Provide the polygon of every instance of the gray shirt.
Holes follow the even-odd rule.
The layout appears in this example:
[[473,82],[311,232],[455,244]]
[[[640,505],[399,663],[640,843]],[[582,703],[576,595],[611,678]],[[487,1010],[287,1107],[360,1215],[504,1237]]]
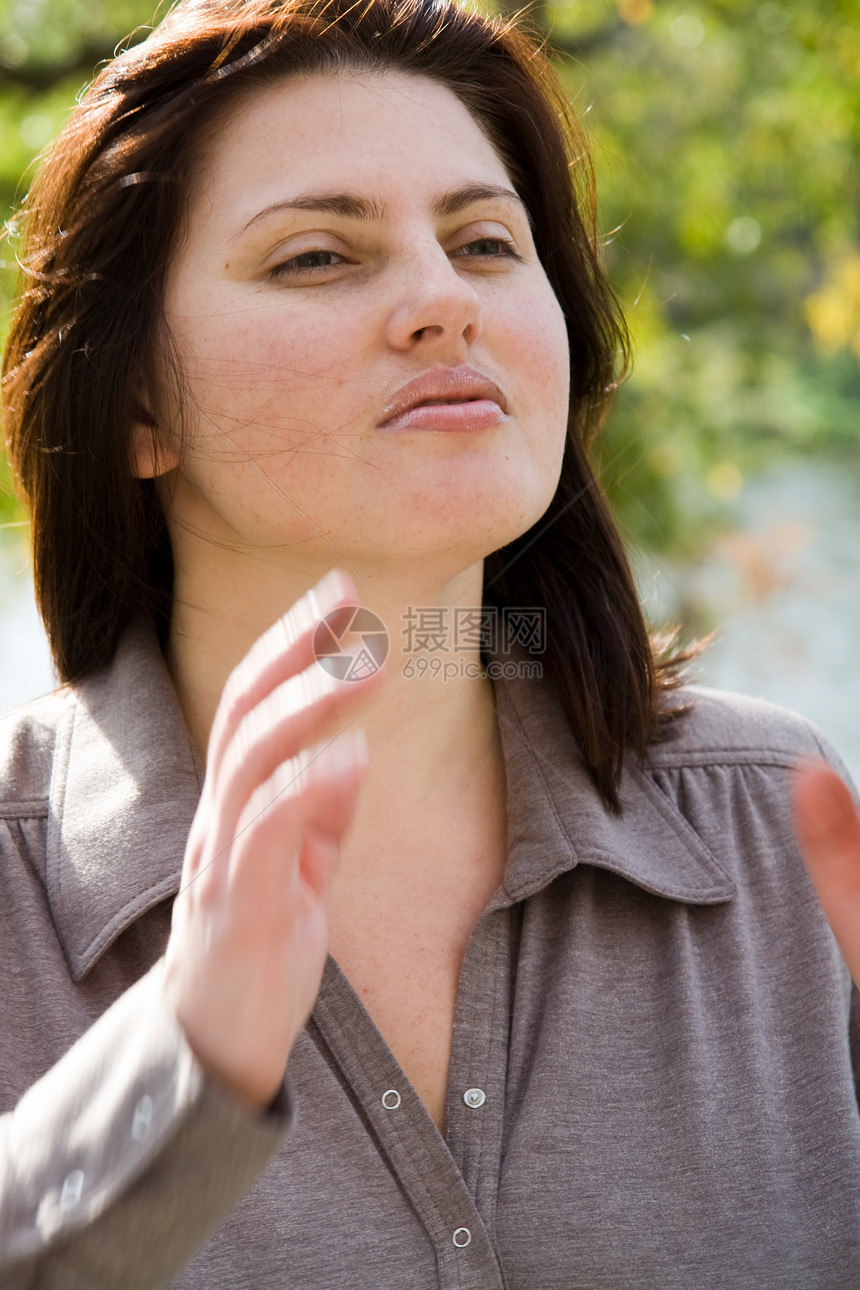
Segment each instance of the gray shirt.
[[11,1290],[129,1290],[168,1284],[186,1290],[360,1290],[627,1290],[631,1287],[830,1290],[860,1285],[860,1124],[852,1058],[856,1060],[855,995],[792,841],[789,768],[821,747],[806,722],[761,704],[698,690],[677,738],[652,750],[648,767],[625,772],[622,817],[606,814],[547,685],[520,679],[494,683],[508,787],[509,847],[505,879],[473,931],[460,978],[447,1093],[447,1129],[443,1139],[339,968],[330,959],[312,1018],[293,1050],[282,1095],[266,1116],[251,1117],[207,1081],[161,999],[156,978],[201,775],[153,634],[139,625],[107,672],[4,718],[0,728],[0,1198],[0,1285]]

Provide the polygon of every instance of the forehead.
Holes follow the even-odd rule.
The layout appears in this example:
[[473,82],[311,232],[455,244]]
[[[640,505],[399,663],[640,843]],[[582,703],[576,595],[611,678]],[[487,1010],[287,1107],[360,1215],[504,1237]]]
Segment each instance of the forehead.
[[219,212],[233,223],[252,218],[261,205],[306,190],[340,188],[382,198],[388,206],[392,200],[473,183],[510,183],[504,164],[482,128],[454,92],[430,78],[394,72],[343,72],[290,77],[249,91],[229,108],[204,146],[192,207],[200,202],[212,214]]

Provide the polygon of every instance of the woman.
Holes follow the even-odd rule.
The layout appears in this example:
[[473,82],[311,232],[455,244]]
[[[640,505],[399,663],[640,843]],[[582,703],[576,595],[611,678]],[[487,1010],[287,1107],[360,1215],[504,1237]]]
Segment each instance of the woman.
[[[628,568],[584,455],[616,382],[624,331],[596,262],[587,173],[544,64],[520,33],[445,3],[375,0],[365,5],[180,4],[147,41],[106,67],[82,101],[29,198],[24,288],[6,356],[5,401],[11,459],[32,512],[38,594],[65,689],[7,721],[2,778],[3,1285],[88,1286],[849,1286],[860,1266],[860,1129],[851,1058],[852,987],[792,842],[787,805],[790,768],[818,745],[802,721],[741,700],[675,696],[673,665],[653,660]],[[838,791],[824,770],[807,781],[808,819]],[[818,844],[825,901],[838,899],[831,846]],[[523,648],[522,624],[539,631],[545,609],[545,641]],[[374,665],[346,671],[346,642]]]

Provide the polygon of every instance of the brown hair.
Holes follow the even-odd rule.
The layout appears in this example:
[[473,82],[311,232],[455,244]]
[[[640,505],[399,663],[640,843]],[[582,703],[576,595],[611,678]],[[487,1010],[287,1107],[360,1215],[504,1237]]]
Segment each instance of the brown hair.
[[585,142],[544,56],[520,28],[441,0],[190,0],[179,4],[146,40],[107,64],[84,94],[33,184],[21,214],[23,283],[4,362],[5,425],[10,462],[31,515],[37,597],[60,677],[74,681],[108,663],[131,616],[147,612],[165,633],[171,611],[172,559],[165,521],[151,481],[137,480],[131,472],[131,427],[141,419],[138,392],[156,387],[152,368],[167,268],[185,210],[192,167],[202,131],[233,97],[251,85],[297,72],[392,69],[433,78],[457,94],[492,139],[532,220],[538,253],[567,319],[572,375],[569,432],[559,488],[547,514],[533,529],[486,561],[485,600],[499,606],[546,607],[548,631],[543,662],[594,778],[608,805],[617,808],[617,786],[627,748],[641,755],[661,724],[659,692],[673,683],[671,666],[656,665],[625,553],[586,457],[627,359],[625,324],[597,260],[593,182]]

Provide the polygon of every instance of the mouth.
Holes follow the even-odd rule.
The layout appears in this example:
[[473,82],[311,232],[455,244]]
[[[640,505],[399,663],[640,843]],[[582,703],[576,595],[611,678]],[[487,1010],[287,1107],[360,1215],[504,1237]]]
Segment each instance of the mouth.
[[409,429],[434,430],[438,432],[486,429],[504,420],[508,412],[504,394],[496,384],[474,368],[462,366],[454,368],[436,368],[403,385],[385,407],[378,427],[386,430]]

